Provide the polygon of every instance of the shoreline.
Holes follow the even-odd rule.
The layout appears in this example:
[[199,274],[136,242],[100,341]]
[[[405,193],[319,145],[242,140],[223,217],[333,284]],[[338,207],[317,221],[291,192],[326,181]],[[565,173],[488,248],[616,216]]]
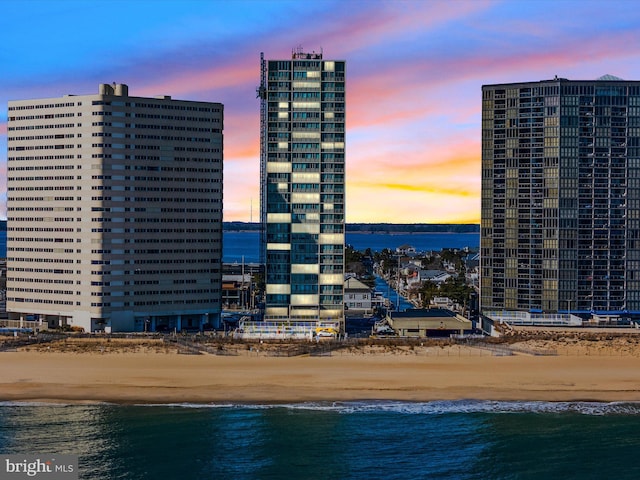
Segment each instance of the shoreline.
[[0,402],[152,404],[222,404],[245,405],[332,402],[384,401],[417,402],[461,400],[575,402],[640,402],[640,357],[630,356],[430,356],[378,355],[365,354],[324,357],[271,357],[196,355],[180,355],[176,353],[51,353],[17,351],[0,353]]

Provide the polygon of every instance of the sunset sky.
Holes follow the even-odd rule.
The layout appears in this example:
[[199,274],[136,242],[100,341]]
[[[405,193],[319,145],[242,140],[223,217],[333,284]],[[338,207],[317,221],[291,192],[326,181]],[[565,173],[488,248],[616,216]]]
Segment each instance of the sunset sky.
[[525,1],[437,0],[224,1],[116,0],[0,0],[0,217],[5,218],[7,110],[8,100],[55,97],[65,94],[97,94],[99,83],[127,83],[132,96],[170,95],[179,99],[221,102],[225,105],[224,154],[224,221],[259,221],[259,102],[254,91],[259,83],[259,52],[267,58],[287,59],[298,45],[308,52],[322,50],[325,58],[347,60],[347,222],[436,223],[478,223],[480,216],[480,183],[481,85],[486,84],[550,79],[556,75],[575,80],[594,79],[608,73],[629,80],[640,80],[640,10],[636,1],[542,0]]

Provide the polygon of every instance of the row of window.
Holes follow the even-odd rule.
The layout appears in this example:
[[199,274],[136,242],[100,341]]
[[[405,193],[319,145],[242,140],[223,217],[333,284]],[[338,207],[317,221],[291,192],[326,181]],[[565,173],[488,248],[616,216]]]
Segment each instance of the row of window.
[[[102,180],[123,181],[160,182],[173,183],[177,182],[186,183],[220,183],[222,179],[218,178],[186,177],[173,177],[169,179],[164,176],[138,176],[106,175],[93,175],[91,180]],[[219,192],[221,189],[212,189],[211,192]],[[31,177],[36,180],[43,178],[41,177]],[[28,177],[19,177],[22,178],[30,178]],[[73,177],[70,178],[72,181]]]
[[[37,144],[39,145],[17,146],[13,147],[9,146],[7,150],[10,151],[19,151],[42,150],[47,150],[54,149],[59,150],[66,149],[70,149],[74,148],[74,144],[63,144],[47,145],[43,145]],[[78,148],[82,148],[82,146],[78,144]]]
[[[221,200],[217,198],[200,198],[202,197],[191,198],[179,197],[181,198],[165,197],[121,197],[99,196],[95,196],[90,199],[93,201],[134,202],[142,202],[146,203],[153,202],[191,203],[216,203]],[[73,200],[73,197],[56,197],[57,200]],[[33,197],[37,199],[44,199],[44,197]],[[220,211],[216,209],[208,211],[215,212]],[[82,197],[77,197],[78,201],[82,200]],[[18,201],[18,198],[14,199]]]
[[[91,271],[91,275],[128,275],[132,274],[148,276],[153,275],[164,275],[187,274],[220,274],[220,268],[212,268],[206,269],[199,268],[201,269],[176,269],[154,270],[149,270],[137,269],[133,272],[129,271],[113,271],[107,270]],[[75,273],[81,274],[80,269]]]
[[[186,249],[158,249],[122,250],[100,249],[92,249],[90,254],[102,254],[140,255],[163,254],[206,254],[219,252],[220,248],[206,249]],[[27,252],[50,253],[74,253],[73,249],[52,248],[30,247],[13,247],[9,246],[6,251],[15,252]],[[212,240],[205,242],[187,242],[190,243],[213,243],[218,244],[221,242]],[[76,253],[82,253],[82,249],[76,249],[75,252]],[[174,242],[165,242],[169,244]]]
[[[97,121],[92,122],[92,126],[103,126],[119,128],[125,128],[129,130],[134,129],[138,130],[141,129],[168,130],[186,131],[195,132],[202,132],[221,133],[221,129],[219,128],[192,127],[178,126],[162,124],[151,125],[141,124],[134,124],[119,122]],[[219,123],[219,120],[214,120],[213,123]],[[77,125],[81,127],[81,124]],[[125,136],[124,138],[130,138]]]
[[[92,100],[92,105],[122,106],[136,108],[146,108],[168,110],[208,112],[209,113],[214,112],[214,113],[222,111],[222,106],[218,107],[210,107],[182,105],[175,102],[160,101],[156,103],[127,102],[110,100]],[[77,104],[81,106],[81,102]]]
[[[106,185],[94,185],[91,190],[102,190],[115,191],[119,190],[124,191],[137,191],[135,192],[147,191],[160,192],[158,191],[169,192],[192,193],[212,193],[219,192],[219,189],[195,188],[179,188],[157,187],[149,187],[137,186],[129,187]],[[23,188],[17,188],[14,190],[52,190],[52,188],[30,188],[27,187]],[[65,187],[63,188],[55,188],[55,190],[73,190],[73,187]],[[77,190],[81,190],[79,186]]]
[[[64,274],[73,274],[74,270],[55,269],[33,268],[28,267],[26,268],[10,266],[6,269],[9,271],[16,272],[45,273]],[[30,278],[32,282],[33,281],[45,281],[42,279],[37,279],[30,277],[25,281],[29,281]],[[54,280],[54,283],[64,282],[65,283],[68,281],[64,280]],[[81,271],[77,270],[76,273],[81,275]],[[47,284],[50,280],[46,280]],[[18,280],[14,278],[14,280]]]
[[[220,251],[220,248],[206,249],[181,249],[154,249],[122,250],[100,249],[92,249],[91,254],[121,254],[146,255],[169,254],[191,254],[216,253]],[[220,243],[218,242],[212,241],[206,243]]]
[[[46,299],[35,297],[36,298],[31,297],[27,298],[17,297],[11,297],[7,296],[7,301],[11,301],[19,303],[31,303],[46,304],[65,305],[69,305],[69,306],[73,305],[73,301],[63,300],[58,300],[60,299],[54,300]],[[76,305],[80,305],[80,302],[76,302]]]
[[[75,138],[76,134],[57,134],[53,135],[44,135],[30,136],[12,137],[8,137],[8,141],[24,141],[39,140],[54,139],[71,138]],[[81,137],[82,135],[78,133],[77,137]]]
[[[71,107],[76,106],[75,102],[64,102],[66,103],[44,104],[36,104],[13,106],[9,106],[8,111],[15,111],[36,109],[51,108],[58,108]],[[82,106],[82,101],[77,103],[78,106]]]
[[[33,120],[44,119],[61,118],[72,117],[76,116],[76,114],[72,113],[60,113],[58,114],[31,115],[25,116],[10,116],[8,121],[14,121]],[[78,111],[77,116],[83,116],[82,113]]]
[[[36,156],[14,157],[8,157],[8,162],[21,161],[48,160],[67,160],[77,158],[81,158],[81,154],[76,156],[72,154],[65,155],[50,155]],[[17,169],[39,169],[37,168],[48,169],[45,167],[14,167]],[[69,168],[71,167],[59,165],[55,168]],[[82,166],[78,164],[78,169],[82,169]]]
[[[34,176],[20,177],[8,176],[7,180],[12,181],[50,181],[71,180],[75,180],[76,176],[71,175],[71,176],[68,175],[64,176]],[[78,181],[82,177],[77,177]]]
[[[140,139],[161,140],[166,141],[190,141],[209,142],[212,140],[208,138],[192,137],[182,137],[162,135],[127,134],[107,132],[93,132],[91,136],[95,137],[118,138],[129,139],[131,138]],[[16,137],[16,139],[30,139],[34,137]],[[204,132],[215,131],[208,129],[203,129]]]
[[[27,171],[50,170],[73,170],[75,167],[72,165],[61,165],[57,164],[55,165],[35,165],[37,166],[32,165],[15,167],[9,167],[7,171]],[[80,168],[82,167],[78,166]]]
[[[166,115],[149,114],[138,112],[112,111],[103,110],[91,112],[93,116],[121,117],[132,118],[140,118],[166,120],[181,122],[179,121],[215,123],[220,123],[220,117],[189,117]],[[29,119],[29,117],[12,117],[18,120],[25,119]],[[73,116],[73,114],[59,114],[55,116]],[[53,115],[45,115],[44,118],[55,118]],[[37,116],[34,118],[43,118],[42,116]],[[82,116],[82,113],[78,113],[77,116]]]
[[[151,301],[143,302],[135,302],[134,306],[143,306],[172,304],[212,304],[217,303],[213,300],[207,299],[176,299],[174,300]],[[37,298],[7,297],[7,300],[19,303],[27,303],[50,304],[72,306],[75,302],[67,300],[53,300]],[[90,307],[112,307],[111,303],[92,302]],[[130,302],[125,302],[123,303],[114,303],[113,307],[122,306],[126,307],[130,306]],[[74,305],[80,306],[81,302],[77,301]]]
[[[8,187],[6,191],[63,191],[76,190],[74,186],[49,186],[45,187]],[[78,185],[77,190],[80,190],[82,188]]]
[[[35,130],[41,129],[58,128],[62,128],[66,129],[70,128],[74,128],[75,124],[73,123],[69,123],[67,124],[61,124],[39,125],[13,126],[8,126],[7,131]],[[81,128],[82,124],[79,123],[76,125]]]
[[[190,244],[195,243],[210,244],[219,244],[221,240],[210,237],[196,239],[192,238],[186,239],[159,239],[155,238],[139,239],[119,239],[121,244],[144,244],[148,243],[159,244]],[[74,240],[73,238],[58,238],[20,237],[8,237],[8,243],[16,242],[45,243],[74,243]],[[47,251],[62,250],[60,249],[37,249],[30,247],[22,247],[14,250],[27,251]],[[124,250],[125,254],[134,253],[159,253],[159,250],[152,251],[148,250]],[[189,253],[200,253],[213,251],[218,252],[219,248],[214,250],[205,250],[199,249],[185,250]],[[111,250],[92,250],[92,253],[111,253]],[[75,243],[82,243],[81,238],[76,238]],[[73,249],[65,249],[65,253],[72,253]],[[170,250],[161,250],[161,252],[167,253]],[[114,245],[118,241],[112,241]],[[80,249],[75,252],[81,253]],[[183,248],[182,253],[186,252]],[[175,253],[179,253],[176,249]]]
[[[220,163],[222,158],[200,157],[177,157],[165,156],[141,155],[104,154],[103,152],[98,154],[92,154],[91,158],[105,158],[121,160],[138,160],[161,161],[187,162],[208,163]],[[29,157],[13,157],[21,160],[31,158]],[[130,169],[130,166],[124,165],[119,169]],[[215,153],[220,153],[220,149],[211,149]],[[73,156],[66,156],[63,158],[73,158]],[[82,155],[77,155],[77,158],[82,158]],[[8,160],[13,160],[10,156]]]
[[31,293],[44,294],[67,295],[72,295],[75,293],[70,290],[46,289],[35,288],[15,287],[11,287],[7,287],[7,292],[18,292]]
[[[92,229],[91,232],[96,233],[130,233],[171,233],[185,234],[190,233],[216,233],[220,231],[219,229],[199,228],[200,229],[188,228],[160,228],[162,229],[154,228],[137,228],[127,229],[129,228],[121,229],[101,228],[99,229]],[[73,229],[68,229],[67,231],[73,231]],[[7,230],[13,230],[12,228]]]
[[[190,259],[136,259],[135,262],[136,265],[151,264],[202,264],[205,260],[201,259],[190,258]],[[123,260],[117,260],[91,260],[91,265],[121,265]],[[213,253],[220,253],[221,249],[213,249]],[[211,263],[215,263],[215,258],[208,259]],[[25,261],[33,261],[33,259],[22,259]],[[63,260],[66,263],[74,263],[71,261]],[[129,260],[124,260],[125,264],[129,263]],[[18,259],[12,259],[17,261]]]
[[[150,295],[155,296],[165,296],[190,295],[197,295],[215,293],[219,292],[219,289],[211,289],[167,290],[133,290],[124,292],[124,296],[146,296]],[[96,292],[91,292],[91,296],[106,297],[112,296],[110,291],[98,291]],[[19,289],[14,289],[17,291],[24,291]],[[73,294],[73,292],[69,292],[68,294]],[[77,292],[78,296],[81,292]]]
[[[60,207],[49,207],[51,206],[43,207],[34,207],[9,207],[7,211],[41,211],[45,212],[62,211],[62,210],[67,211],[74,211],[74,207],[64,207],[64,210]],[[77,210],[80,211],[82,207],[77,207]]]

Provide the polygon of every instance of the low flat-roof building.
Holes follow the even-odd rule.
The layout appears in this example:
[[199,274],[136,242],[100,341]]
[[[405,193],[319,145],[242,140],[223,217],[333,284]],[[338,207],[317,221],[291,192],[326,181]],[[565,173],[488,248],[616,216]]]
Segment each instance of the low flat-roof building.
[[386,319],[388,323],[396,332],[400,337],[448,337],[453,334],[458,334],[471,333],[472,329],[472,322],[456,313],[445,309],[436,308],[432,309],[411,309],[400,312],[389,312]]

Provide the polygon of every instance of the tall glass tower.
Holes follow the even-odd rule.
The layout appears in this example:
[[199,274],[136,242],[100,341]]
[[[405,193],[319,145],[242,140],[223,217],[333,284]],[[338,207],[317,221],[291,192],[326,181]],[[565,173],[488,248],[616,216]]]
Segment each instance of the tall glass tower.
[[265,60],[261,54],[261,82],[258,92],[261,102],[261,199],[262,255],[266,268],[266,301],[265,320],[317,321],[322,320],[343,321],[345,218],[345,61],[326,60],[321,53],[305,53],[296,48],[288,60]]
[[482,129],[481,293],[482,310],[497,309],[536,312],[640,316],[640,83],[607,75],[596,80],[574,81],[560,78],[544,81],[483,86]]

